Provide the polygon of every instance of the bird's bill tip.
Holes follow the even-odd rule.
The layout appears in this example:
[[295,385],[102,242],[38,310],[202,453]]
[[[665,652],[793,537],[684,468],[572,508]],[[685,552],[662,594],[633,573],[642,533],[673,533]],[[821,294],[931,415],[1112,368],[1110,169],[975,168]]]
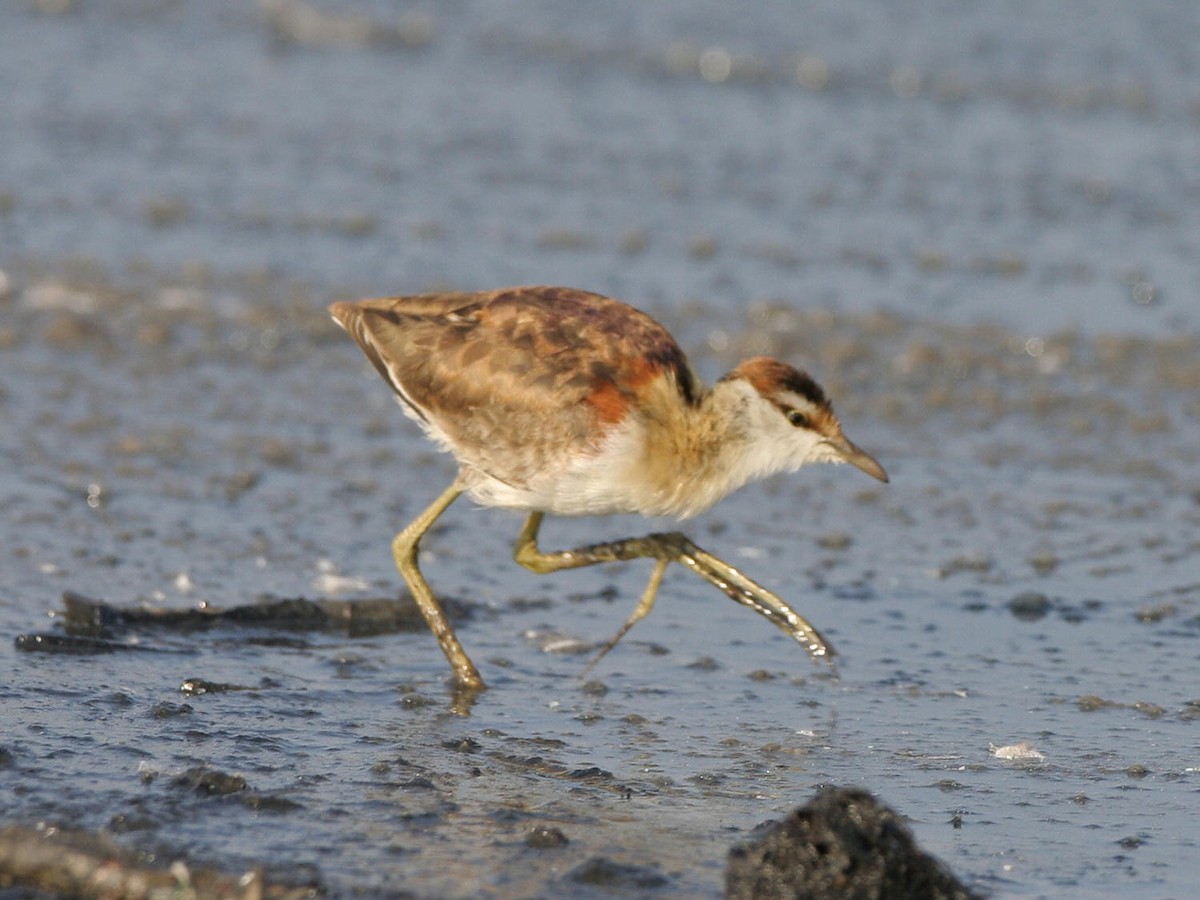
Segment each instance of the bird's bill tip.
[[890,481],[888,474],[876,459],[848,440],[835,445],[842,460],[852,465],[880,481],[886,483]]
[[354,312],[354,304],[347,301],[337,301],[328,305],[327,309],[332,319],[344,328]]

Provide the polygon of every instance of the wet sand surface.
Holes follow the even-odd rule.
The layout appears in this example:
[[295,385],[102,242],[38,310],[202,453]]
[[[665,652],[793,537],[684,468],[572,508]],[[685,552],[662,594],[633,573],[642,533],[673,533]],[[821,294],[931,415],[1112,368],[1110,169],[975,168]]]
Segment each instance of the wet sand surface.
[[[1200,91],[1199,15],[1191,3],[1014,5],[1002,11],[780,3],[750,13],[722,4],[563,10],[556,5],[54,3],[42,0],[0,10],[0,377],[0,795],[4,823],[102,829],[152,862],[247,869],[344,896],[719,896],[727,851],[828,784],[860,784],[909,817],[916,839],[974,888],[1002,897],[1187,896],[1196,882],[1200,631]],[[572,284],[622,297],[664,321],[708,379],[762,352],[805,366],[829,389],[848,434],[889,468],[890,486],[846,468],[814,468],[745,489],[683,530],[793,602],[837,647],[837,677],[756,616],[680,570],[669,571],[654,611],[585,679],[586,653],[624,621],[647,575],[645,562],[536,577],[510,562],[519,515],[456,504],[424,542],[423,567],[436,592],[455,601],[461,639],[492,687],[467,708],[455,704],[435,640],[391,618],[400,593],[388,542],[452,478],[453,467],[421,438],[324,307],[334,298],[536,282]],[[126,609],[236,609],[301,597],[334,614],[322,623],[241,612],[214,623],[93,616],[89,627],[65,618],[64,591]],[[668,521],[549,519],[545,548],[663,530]],[[344,623],[344,602],[388,620]]]

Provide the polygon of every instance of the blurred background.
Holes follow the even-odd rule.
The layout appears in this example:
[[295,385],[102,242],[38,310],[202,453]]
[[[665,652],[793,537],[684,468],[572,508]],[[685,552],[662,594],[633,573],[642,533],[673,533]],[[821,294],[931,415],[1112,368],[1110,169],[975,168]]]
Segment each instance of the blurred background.
[[[0,634],[63,633],[62,591],[151,607],[241,606],[261,596],[359,599],[397,594],[388,541],[451,478],[453,468],[404,422],[386,388],[324,311],[331,299],[535,283],[564,284],[618,296],[664,321],[709,380],[750,354],[770,353],[807,368],[829,389],[849,434],[893,474],[889,487],[828,467],[749,488],[688,527],[692,536],[794,602],[838,646],[843,664],[836,682],[767,624],[678,572],[669,576],[656,609],[581,687],[582,656],[544,651],[604,640],[624,618],[645,576],[635,565],[533,578],[509,563],[515,517],[456,505],[424,545],[433,588],[475,612],[459,635],[493,687],[466,717],[446,711],[445,664],[427,633],[383,636],[112,633],[128,652],[36,654],[0,640],[0,784],[8,823],[52,822],[108,832],[132,849],[317,882],[335,894],[719,896],[727,847],[803,802],[818,783],[861,784],[909,816],[919,840],[977,888],[1002,896],[1183,896],[1194,886],[1200,503],[1200,7],[1191,1],[595,3],[363,0],[17,0],[0,5],[0,547]],[[668,523],[621,519],[547,522],[546,547],[639,533]],[[198,766],[244,775],[255,803],[203,798],[177,780]],[[194,676],[247,689],[181,698],[180,682]],[[1024,740],[1036,752],[1014,762],[988,749]],[[550,847],[529,836],[547,826],[567,839]]]
[[1160,332],[1196,321],[1198,198],[1197,10],[1189,2],[1013,3],[966,8],[954,3],[762,3],[749,10],[720,3],[615,4],[578,8],[551,3],[402,3],[395,0],[217,2],[30,0],[9,5],[4,14],[0,251],[7,269],[41,261],[91,261],[114,276],[145,267],[178,277],[197,272],[282,274],[327,292],[408,293],[433,285],[480,287],[535,281],[574,284],[664,309],[697,299],[732,308],[763,297],[858,311],[883,308],[955,322],[992,319],[1037,332],[1061,326]]

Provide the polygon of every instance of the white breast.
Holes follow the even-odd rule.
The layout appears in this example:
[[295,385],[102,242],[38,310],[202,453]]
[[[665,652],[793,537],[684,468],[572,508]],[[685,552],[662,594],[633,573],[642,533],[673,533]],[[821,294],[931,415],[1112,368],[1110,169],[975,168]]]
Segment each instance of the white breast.
[[539,473],[523,485],[509,484],[477,470],[465,472],[468,482],[467,492],[471,498],[482,505],[544,512],[564,516],[605,515],[637,512],[648,515],[670,514],[656,500],[655,493],[639,475],[639,464],[645,445],[644,429],[635,423],[627,423],[612,429],[596,452],[572,458],[553,470]]

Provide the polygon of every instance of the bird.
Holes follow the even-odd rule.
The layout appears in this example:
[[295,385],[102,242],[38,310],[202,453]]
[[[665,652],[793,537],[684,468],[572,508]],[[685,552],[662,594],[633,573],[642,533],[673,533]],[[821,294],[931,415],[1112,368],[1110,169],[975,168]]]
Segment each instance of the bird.
[[457,472],[449,486],[392,539],[396,567],[450,664],[454,686],[474,692],[486,686],[417,565],[420,540],[453,502],[464,493],[477,504],[525,512],[512,555],[519,565],[540,574],[622,560],[652,558],[654,569],[632,613],[591,664],[603,657],[652,607],[668,564],[677,562],[774,623],[818,659],[832,660],[833,648],[817,629],[782,599],[677,532],[656,533],[558,551],[541,551],[537,541],[544,516],[599,516],[630,513],[688,519],[750,482],[812,463],[847,463],[884,483],[889,479],[882,465],[847,438],[824,390],[807,372],[766,356],[746,359],[709,387],[700,380],[669,331],[647,314],[619,300],[580,289],[538,285],[474,292],[445,292],[334,302],[328,309],[391,388],[404,413],[457,462]]

